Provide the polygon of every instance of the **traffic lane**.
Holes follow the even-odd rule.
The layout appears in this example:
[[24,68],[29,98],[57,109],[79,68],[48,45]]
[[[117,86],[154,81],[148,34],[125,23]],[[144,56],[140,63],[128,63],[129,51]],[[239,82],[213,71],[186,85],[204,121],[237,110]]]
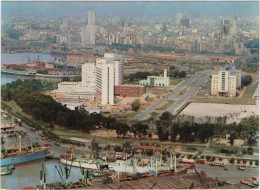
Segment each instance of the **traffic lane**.
[[228,166],[229,170],[224,170],[224,168],[222,167],[214,166],[210,166],[207,164],[196,164],[196,169],[199,171],[205,171],[207,175],[208,176],[214,178],[218,177],[217,178],[222,181],[225,180],[228,182],[235,183],[239,183],[240,181],[240,179],[252,179],[253,176],[259,176],[259,172],[258,168],[247,168],[244,170],[239,170],[234,166]]
[[[176,95],[171,92],[164,97],[150,106],[144,111],[135,116],[134,119],[142,120],[150,117],[150,115],[149,114],[153,112],[159,112],[155,109],[160,105],[161,105],[166,101],[170,99],[175,101]],[[201,78],[201,75],[197,74],[195,75],[181,83],[171,90],[174,90],[174,93],[177,93],[181,91],[191,83],[199,79],[200,76]]]

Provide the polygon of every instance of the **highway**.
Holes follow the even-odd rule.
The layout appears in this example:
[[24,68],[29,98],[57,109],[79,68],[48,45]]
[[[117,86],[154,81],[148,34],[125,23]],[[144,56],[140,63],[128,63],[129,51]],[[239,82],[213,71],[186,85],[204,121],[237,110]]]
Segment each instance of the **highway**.
[[[154,119],[158,120],[160,116],[163,112],[168,111],[173,114],[175,114],[178,109],[190,98],[191,98],[194,93],[200,88],[200,86],[206,82],[210,76],[210,72],[206,71],[202,71],[204,72],[198,72],[197,74],[193,75],[180,83],[172,89],[169,93],[159,100],[153,104],[148,107],[143,111],[135,116],[133,119],[140,120],[144,120],[148,119],[151,115],[150,115],[152,112],[156,112],[160,114]],[[165,110],[156,110],[156,107],[157,108],[164,104],[164,103],[169,100],[173,100],[174,102],[172,105]]]

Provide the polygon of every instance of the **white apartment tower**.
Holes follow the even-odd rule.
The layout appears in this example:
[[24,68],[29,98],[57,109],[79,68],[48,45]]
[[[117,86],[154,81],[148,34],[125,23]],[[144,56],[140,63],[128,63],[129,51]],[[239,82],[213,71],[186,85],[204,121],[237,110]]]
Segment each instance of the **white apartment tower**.
[[115,54],[105,53],[104,57],[102,58],[97,58],[96,61],[96,88],[97,92],[101,94],[101,101],[102,105],[110,104],[114,104],[114,86],[116,85],[120,85],[122,82],[122,57]]
[[96,64],[94,63],[86,63],[82,65],[82,87],[87,88],[89,92],[93,93],[94,95],[96,92]]
[[211,89],[211,95],[220,96],[236,96],[236,77],[235,75],[231,75],[229,71],[219,71],[219,73],[215,75],[212,74]]

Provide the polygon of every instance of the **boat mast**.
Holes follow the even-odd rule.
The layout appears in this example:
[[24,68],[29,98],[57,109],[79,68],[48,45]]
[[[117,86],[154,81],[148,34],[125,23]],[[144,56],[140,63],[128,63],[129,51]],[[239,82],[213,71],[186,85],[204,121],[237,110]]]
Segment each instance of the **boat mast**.
[[22,151],[21,138],[21,136],[17,137],[19,138],[19,153],[23,152]]

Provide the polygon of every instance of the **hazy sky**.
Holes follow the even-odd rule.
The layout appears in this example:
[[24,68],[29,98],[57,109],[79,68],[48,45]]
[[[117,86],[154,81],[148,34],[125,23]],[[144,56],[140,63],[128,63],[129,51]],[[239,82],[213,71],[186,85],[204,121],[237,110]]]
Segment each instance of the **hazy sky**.
[[201,16],[213,16],[217,15],[224,16],[230,16],[234,15],[241,16],[255,16],[259,15],[259,2],[2,2],[2,16],[18,15],[31,16],[29,15],[38,16],[87,16],[87,10],[94,9],[97,16],[167,16],[175,16],[179,12],[181,12],[188,16],[196,15]]

